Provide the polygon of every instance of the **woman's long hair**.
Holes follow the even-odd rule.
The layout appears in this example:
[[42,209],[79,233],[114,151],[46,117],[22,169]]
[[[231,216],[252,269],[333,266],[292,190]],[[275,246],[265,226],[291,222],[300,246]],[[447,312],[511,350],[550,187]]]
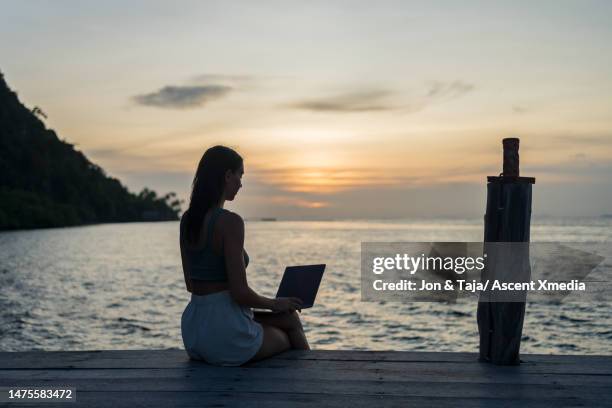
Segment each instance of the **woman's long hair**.
[[220,203],[225,183],[225,175],[228,169],[234,172],[238,170],[243,163],[243,159],[237,152],[230,148],[225,146],[218,145],[208,149],[203,155],[200,161],[195,175],[193,181],[189,207],[185,214],[186,216],[186,224],[185,229],[187,242],[195,245],[198,241],[204,218],[207,210]]

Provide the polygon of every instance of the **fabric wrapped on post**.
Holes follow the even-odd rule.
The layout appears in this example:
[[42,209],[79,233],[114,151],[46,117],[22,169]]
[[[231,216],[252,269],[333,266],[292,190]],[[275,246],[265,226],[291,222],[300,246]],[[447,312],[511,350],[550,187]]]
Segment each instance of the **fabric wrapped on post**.
[[[518,139],[504,139],[504,173],[498,177],[488,177],[487,194],[487,202],[485,218],[484,242],[530,242],[530,227],[532,196],[532,186],[535,182],[534,178],[519,176]],[[501,365],[516,365],[520,363],[519,351],[525,312],[525,302],[488,301],[486,297],[479,300],[477,312],[477,320],[480,338],[480,360]],[[495,271],[485,268],[482,276],[483,280],[494,278]],[[522,276],[526,271],[517,271]],[[529,268],[528,258],[525,264]],[[528,256],[528,249],[524,256]]]

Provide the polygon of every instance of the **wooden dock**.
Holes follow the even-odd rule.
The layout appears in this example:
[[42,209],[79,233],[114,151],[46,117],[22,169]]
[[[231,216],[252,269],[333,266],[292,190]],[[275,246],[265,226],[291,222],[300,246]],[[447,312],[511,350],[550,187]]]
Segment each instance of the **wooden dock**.
[[[76,404],[44,403],[39,406],[144,407],[299,407],[303,406],[362,407],[521,407],[612,406],[612,356],[571,356],[523,355],[521,366],[500,367],[478,362],[476,353],[358,351],[290,351],[271,359],[237,368],[211,366],[201,362],[190,361],[183,350],[137,350],[133,351],[34,352],[0,352],[0,387],[66,386],[76,388]],[[18,407],[24,404],[7,403],[3,406]]]

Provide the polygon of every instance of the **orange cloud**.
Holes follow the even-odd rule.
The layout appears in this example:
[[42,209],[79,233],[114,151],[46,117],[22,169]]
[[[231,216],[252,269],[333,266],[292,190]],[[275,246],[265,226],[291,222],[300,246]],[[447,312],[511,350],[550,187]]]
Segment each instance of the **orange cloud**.
[[281,195],[277,195],[275,196],[267,197],[266,200],[271,203],[280,204],[291,205],[304,208],[314,208],[312,209],[320,208],[329,207],[331,203],[327,202],[318,200],[315,201],[301,198]]

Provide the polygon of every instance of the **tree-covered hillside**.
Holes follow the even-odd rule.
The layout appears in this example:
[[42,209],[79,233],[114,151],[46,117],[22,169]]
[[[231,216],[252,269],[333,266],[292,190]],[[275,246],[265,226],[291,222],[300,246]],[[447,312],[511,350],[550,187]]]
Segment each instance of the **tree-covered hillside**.
[[83,153],[74,149],[73,145],[59,139],[54,131],[47,128],[38,116],[45,116],[39,108],[28,109],[18,99],[16,93],[11,91],[0,72],[0,230],[13,229],[55,227],[94,223],[140,221],[177,220],[181,204],[173,192],[159,198],[155,192],[145,188],[137,195],[128,191],[117,179],[107,176],[102,168],[89,161]]

